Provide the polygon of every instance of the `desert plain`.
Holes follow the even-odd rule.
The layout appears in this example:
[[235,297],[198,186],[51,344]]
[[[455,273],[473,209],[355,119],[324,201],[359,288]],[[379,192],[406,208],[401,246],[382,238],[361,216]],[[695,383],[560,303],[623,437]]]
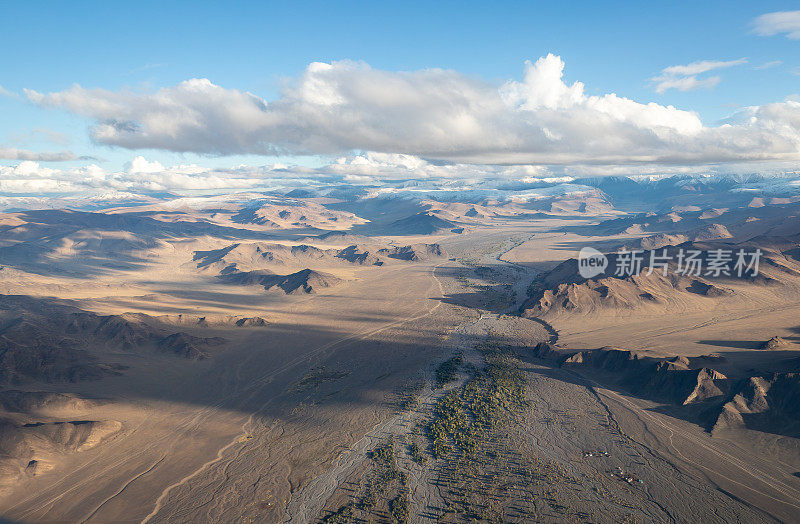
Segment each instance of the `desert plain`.
[[[11,211],[0,216],[0,515],[9,522],[789,522],[800,519],[800,206],[796,198],[753,197],[715,187],[689,187],[678,180],[635,202],[621,198],[608,178],[585,190],[527,200],[350,197],[270,192],[188,197],[92,210],[54,209]],[[648,255],[654,251],[762,249],[759,275],[675,275],[674,267],[632,275],[580,276],[576,258],[582,246],[612,254],[625,247]]]

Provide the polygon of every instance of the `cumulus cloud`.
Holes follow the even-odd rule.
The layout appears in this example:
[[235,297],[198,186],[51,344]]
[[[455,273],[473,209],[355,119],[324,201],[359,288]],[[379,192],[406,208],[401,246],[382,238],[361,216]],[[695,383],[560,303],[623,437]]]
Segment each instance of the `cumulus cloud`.
[[[154,92],[112,91],[74,86],[64,91],[44,94],[26,89],[26,96],[37,105],[64,109],[93,119],[92,138],[99,143],[133,149],[148,148],[207,154],[345,154],[356,150],[415,156],[437,161],[484,164],[539,164],[696,163],[774,159],[800,159],[800,126],[796,123],[800,105],[789,100],[765,108],[751,108],[722,126],[706,127],[695,113],[653,103],[646,104],[612,94],[588,96],[581,81],[568,84],[563,80],[564,62],[552,54],[525,64],[523,80],[511,80],[499,86],[451,70],[431,69],[408,72],[381,71],[359,62],[313,63],[271,103],[247,92],[222,87],[204,79],[193,79]],[[725,62],[707,61],[667,68],[664,73],[678,79],[745,62],[741,59]],[[711,80],[697,79],[673,88],[690,88]]]
[[92,191],[166,191],[189,190],[234,190],[251,188],[263,183],[264,177],[252,172],[220,172],[194,165],[182,165],[166,167],[157,162],[150,162],[142,157],[135,157],[122,171],[112,172],[93,164],[69,169],[58,169],[45,167],[34,161],[24,161],[14,166],[0,166],[0,191],[11,193],[34,193],[41,194],[70,193]]
[[762,36],[772,36],[780,34],[785,34],[788,39],[800,40],[800,11],[783,11],[779,12],[773,12],[764,14],[753,20],[753,31]]
[[[637,164],[607,166],[591,165],[562,167],[558,166],[525,165],[507,166],[468,164],[438,164],[408,155],[376,153],[364,153],[340,158],[330,164],[317,167],[273,165],[212,169],[193,164],[169,166],[140,157],[134,158],[118,171],[109,171],[93,164],[65,169],[46,167],[32,161],[24,161],[14,166],[0,166],[0,210],[34,208],[55,208],[92,209],[123,205],[127,203],[186,202],[187,198],[201,200],[208,196],[225,194],[223,198],[247,200],[274,191],[284,194],[294,189],[310,190],[312,194],[325,195],[330,191],[343,194],[471,202],[490,200],[523,202],[563,194],[594,190],[580,178],[611,175],[635,176],[639,178],[656,179],[677,174],[700,177],[752,173],[751,164],[704,166]],[[759,171],[773,176],[757,178],[763,191],[775,193],[797,189],[797,162],[784,163],[760,164]]]
[[66,169],[45,167],[34,161],[24,161],[14,166],[0,166],[0,189],[9,194],[36,194],[118,192],[165,192],[183,194],[202,192],[233,192],[247,190],[264,190],[311,185],[334,185],[341,182],[357,185],[380,185],[394,182],[400,184],[418,180],[449,184],[462,184],[488,180],[541,182],[555,180],[561,175],[551,172],[544,166],[523,165],[515,166],[497,166],[470,164],[437,164],[409,155],[366,152],[339,158],[321,167],[289,166],[279,164],[213,169],[194,164],[185,164],[169,166],[138,156],[126,163],[121,171],[109,171],[94,164]]
[[[330,164],[311,169],[304,167],[304,172],[309,174],[342,176],[345,181],[356,183],[370,183],[377,184],[389,181],[418,180],[470,182],[487,180],[541,182],[556,183],[555,181],[564,178],[562,174],[553,172],[545,165],[492,165],[461,163],[432,163],[414,155],[366,152],[338,158]],[[290,168],[285,171],[295,171]]]
[[26,160],[33,161],[54,162],[78,160],[80,157],[69,151],[53,152],[36,152],[23,149],[0,147],[0,158],[11,160]]
[[727,61],[715,61],[709,60],[699,61],[684,65],[677,65],[668,67],[663,69],[660,75],[651,79],[655,84],[655,89],[660,95],[670,89],[676,89],[682,91],[687,91],[702,88],[711,88],[717,85],[720,81],[720,76],[714,76],[700,79],[696,76],[717,69],[730,67],[747,63],[745,58]]
[[41,194],[70,192],[78,190],[79,186],[71,182],[67,176],[63,176],[63,171],[44,167],[33,161],[24,161],[15,166],[0,166],[0,192],[12,194],[21,193],[34,193]]

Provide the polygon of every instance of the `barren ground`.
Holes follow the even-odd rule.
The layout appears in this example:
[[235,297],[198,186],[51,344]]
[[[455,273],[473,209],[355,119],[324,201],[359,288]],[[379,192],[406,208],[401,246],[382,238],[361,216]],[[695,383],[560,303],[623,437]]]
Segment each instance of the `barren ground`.
[[[371,267],[319,266],[342,280],[341,284],[310,295],[291,296],[216,283],[191,263],[191,251],[215,246],[211,239],[162,247],[145,272],[105,271],[89,281],[41,276],[34,282],[12,277],[3,280],[1,292],[74,299],[82,308],[104,314],[133,311],[174,315],[259,315],[269,320],[267,327],[238,328],[223,324],[188,331],[223,337],[228,342],[205,360],[185,362],[168,356],[127,354],[114,357],[129,367],[124,374],[95,381],[42,386],[54,391],[103,401],[91,406],[42,416],[121,422],[121,430],[88,450],[51,457],[50,467],[5,488],[0,499],[3,517],[14,521],[297,522],[368,520],[459,521],[470,518],[507,521],[756,522],[800,519],[800,458],[796,438],[752,432],[712,436],[696,424],[606,383],[605,377],[555,368],[530,356],[531,346],[556,339],[570,349],[614,345],[669,356],[743,351],[741,360],[729,359],[732,372],[748,366],[746,347],[722,347],[722,341],[756,341],[795,333],[798,304],[764,302],[748,310],[702,311],[656,319],[626,315],[577,321],[566,317],[549,323],[515,316],[537,271],[573,255],[579,236],[550,233],[566,220],[510,221],[457,234],[398,239],[404,243],[438,241],[453,257]],[[469,453],[455,446],[435,453],[431,430],[449,397],[454,413],[466,422],[450,438],[469,438]],[[489,396],[504,406],[490,425],[476,425],[474,399]],[[450,380],[437,384],[441,364],[456,356],[461,358]]]

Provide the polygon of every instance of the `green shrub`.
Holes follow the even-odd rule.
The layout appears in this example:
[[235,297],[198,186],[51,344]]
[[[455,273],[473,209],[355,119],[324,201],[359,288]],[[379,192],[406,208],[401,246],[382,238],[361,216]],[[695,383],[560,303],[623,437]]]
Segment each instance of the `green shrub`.
[[396,469],[396,460],[394,454],[394,440],[390,437],[370,453],[370,458],[378,464],[392,469]]
[[390,511],[394,521],[401,524],[409,523],[410,507],[407,493],[402,493],[389,502]]
[[457,375],[458,370],[464,361],[460,353],[439,365],[435,372],[436,384],[437,387],[441,387],[446,384],[455,380]]
[[457,390],[449,392],[435,404],[432,420],[426,428],[433,456],[438,459],[443,457],[455,449],[467,455],[472,454],[481,440],[481,433],[485,430],[493,428],[507,413],[516,409],[524,404],[525,378],[519,367],[520,363],[517,359],[503,353],[493,346],[483,345],[480,349],[484,354],[487,364],[483,371],[474,370],[472,378]]

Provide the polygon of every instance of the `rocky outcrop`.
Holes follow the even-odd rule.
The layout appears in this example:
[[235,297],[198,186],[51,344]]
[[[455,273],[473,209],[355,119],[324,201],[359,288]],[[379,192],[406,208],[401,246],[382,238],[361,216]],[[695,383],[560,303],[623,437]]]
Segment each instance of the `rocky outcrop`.
[[217,278],[228,284],[245,285],[258,285],[267,290],[278,288],[286,294],[315,293],[320,289],[331,287],[339,284],[343,281],[336,276],[306,268],[297,272],[286,275],[279,275],[263,270],[244,272],[236,272],[218,276]]
[[264,327],[268,325],[267,321],[261,317],[255,316],[257,317],[247,317],[238,319],[234,321],[235,326],[240,327]]
[[40,380],[46,382],[73,382],[98,379],[114,370],[99,364],[98,359],[86,351],[78,348],[76,342],[43,336],[29,341],[14,341],[0,335],[0,384],[17,384],[32,380]]
[[292,246],[273,243],[237,243],[220,249],[194,252],[193,259],[198,269],[217,271],[220,274],[258,270],[276,270],[275,267],[306,265],[310,267],[320,262],[329,265],[343,265],[348,264],[381,266],[384,262],[374,253],[354,243],[342,249],[335,248],[325,249],[310,245],[302,244]]
[[739,382],[726,401],[715,414],[711,422],[711,432],[718,432],[726,430],[747,428],[776,433],[800,436],[800,373],[774,373],[752,377]]
[[196,337],[183,332],[178,332],[167,336],[159,340],[157,344],[159,350],[194,360],[199,360],[209,357],[205,350],[210,347],[218,346],[224,343],[224,339],[217,337]]
[[438,244],[435,243],[431,244],[420,243],[392,248],[386,248],[379,250],[379,253],[394,259],[409,261],[422,261],[437,258],[448,257],[447,252]]
[[368,251],[363,251],[356,245],[352,245],[339,251],[336,255],[337,258],[353,263],[361,265],[373,265],[380,266],[384,264],[383,260]]
[[455,223],[443,219],[429,212],[421,212],[414,215],[401,219],[395,221],[390,224],[388,233],[395,235],[425,235],[432,234],[443,231],[448,231],[456,227]]
[[118,434],[124,427],[118,420],[82,420],[35,422],[21,424],[11,419],[0,419],[0,488],[25,478],[35,476],[51,469],[66,455],[85,451]]
[[76,410],[89,408],[97,404],[97,401],[84,399],[70,394],[66,394],[43,391],[25,391],[13,389],[0,391],[0,407],[3,411],[23,413],[28,413],[42,409],[69,409]]
[[566,351],[546,342],[541,342],[531,351],[535,357],[547,360],[562,368],[593,370],[613,374],[612,380],[621,386],[640,396],[673,404],[684,405],[721,397],[726,393],[727,377],[721,373],[706,367],[691,370],[689,358],[683,357],[675,357],[668,359],[658,359],[641,355],[631,351],[612,347],[572,352]]
[[[167,339],[173,335],[155,318],[140,314],[98,315],[58,301],[21,296],[0,295],[0,384],[15,384],[33,380],[48,382],[72,382],[98,379],[106,375],[121,373],[126,367],[102,362],[104,352],[125,351],[160,351],[167,347],[171,353],[197,359],[198,354],[190,347],[173,347]],[[194,340],[195,349],[200,349]]]
[[[637,269],[631,272],[629,259],[620,259],[618,253],[606,254],[608,263],[604,272],[590,278],[581,277],[577,259],[566,260],[540,276],[529,289],[529,297],[521,309],[523,316],[549,319],[566,314],[614,314],[621,309],[638,309],[662,312],[674,303],[685,309],[688,305],[697,309],[709,307],[697,297],[718,300],[745,296],[749,286],[784,286],[787,291],[797,287],[800,267],[791,254],[796,248],[800,254],[796,239],[777,239],[765,237],[738,244],[717,242],[707,243],[691,241],[661,249],[639,250]],[[754,252],[757,248],[763,250],[759,260],[758,273],[754,275],[753,267],[746,267],[752,260],[745,257],[743,266],[734,254],[741,250],[746,254]],[[698,253],[695,259],[701,271],[686,272],[687,262],[682,263],[682,272],[678,271],[678,260],[686,260],[689,251]],[[723,264],[719,274],[712,273],[710,268],[720,250],[731,258]]]
[[695,279],[691,281],[690,285],[685,288],[685,290],[698,295],[714,298],[715,297],[723,297],[732,294],[731,289],[722,288],[707,282]]
[[633,388],[633,392],[644,397],[663,400],[674,404],[685,405],[720,397],[724,395],[723,387],[727,377],[721,373],[710,368],[690,369],[675,369],[670,362],[662,362],[657,365],[655,371],[645,376],[645,382]]
[[771,350],[775,350],[785,348],[790,344],[786,340],[778,336],[774,336],[760,345],[760,349]]

